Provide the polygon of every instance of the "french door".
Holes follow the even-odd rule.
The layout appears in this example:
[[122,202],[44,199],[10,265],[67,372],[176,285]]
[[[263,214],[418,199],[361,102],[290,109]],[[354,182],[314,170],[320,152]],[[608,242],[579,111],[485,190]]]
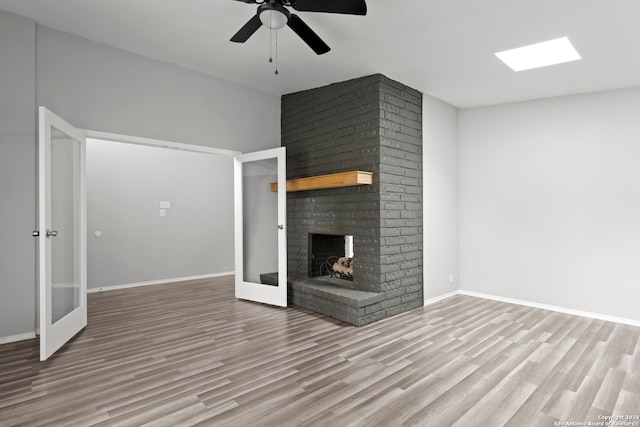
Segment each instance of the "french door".
[[85,132],[75,128],[45,108],[39,107],[39,179],[38,230],[33,233],[38,239],[40,360],[45,361],[87,324],[86,284],[86,209],[85,186]]
[[[237,298],[285,307],[287,306],[287,258],[286,235],[286,152],[284,147],[235,156],[234,179],[235,223],[235,294]],[[277,281],[271,280],[268,285],[262,283],[261,274],[277,273]],[[272,191],[272,183],[277,183],[277,191]]]

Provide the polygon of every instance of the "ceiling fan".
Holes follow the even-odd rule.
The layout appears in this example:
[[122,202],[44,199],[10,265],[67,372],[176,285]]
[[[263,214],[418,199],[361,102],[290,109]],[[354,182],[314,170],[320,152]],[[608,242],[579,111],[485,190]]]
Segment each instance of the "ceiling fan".
[[235,1],[259,5],[255,16],[248,21],[231,39],[231,42],[244,43],[263,25],[272,30],[277,30],[282,28],[286,25],[290,27],[316,54],[320,55],[330,51],[330,47],[300,18],[295,14],[290,13],[286,7],[291,7],[297,11],[306,12],[316,12],[361,15],[366,15],[367,9],[365,0],[239,0]]

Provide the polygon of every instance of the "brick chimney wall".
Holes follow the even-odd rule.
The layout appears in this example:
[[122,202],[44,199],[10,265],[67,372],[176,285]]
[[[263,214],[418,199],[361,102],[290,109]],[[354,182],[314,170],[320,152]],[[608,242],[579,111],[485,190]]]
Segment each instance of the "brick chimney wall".
[[423,305],[422,196],[422,93],[382,75],[378,74],[282,96],[282,145],[287,147],[287,179],[291,179],[356,170],[374,172],[373,185],[288,193],[287,198],[289,279],[308,276],[309,234],[354,235],[354,278],[352,286],[359,290],[384,294],[384,299],[367,310],[366,318],[360,324],[382,319]]

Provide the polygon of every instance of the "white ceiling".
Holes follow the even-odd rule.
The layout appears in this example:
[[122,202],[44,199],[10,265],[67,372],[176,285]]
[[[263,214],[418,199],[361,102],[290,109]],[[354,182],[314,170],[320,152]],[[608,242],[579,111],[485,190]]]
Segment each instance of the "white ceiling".
[[[459,107],[470,107],[626,87],[640,86],[640,0],[367,0],[369,15],[359,16],[296,12],[333,50],[319,57],[288,28],[278,31],[279,76],[274,75],[273,64],[269,64],[269,31],[263,27],[244,44],[230,43],[229,38],[255,14],[257,6],[228,0],[0,0],[0,9],[32,18],[41,24],[135,53],[175,64],[279,95],[312,88],[369,74],[380,73]],[[494,56],[495,52],[568,35],[583,60],[515,74]]]

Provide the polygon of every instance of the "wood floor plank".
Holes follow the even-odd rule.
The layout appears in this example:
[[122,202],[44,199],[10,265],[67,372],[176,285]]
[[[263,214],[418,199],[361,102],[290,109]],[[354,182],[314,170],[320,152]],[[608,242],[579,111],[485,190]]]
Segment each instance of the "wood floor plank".
[[611,368],[606,375],[594,399],[592,406],[604,412],[610,413],[614,410],[616,401],[617,401],[627,373]]
[[234,298],[233,276],[89,294],[89,325],[47,362],[39,362],[38,339],[0,345],[0,427],[8,426],[270,426],[502,426],[550,426],[559,421],[596,421],[602,415],[632,415],[640,413],[640,328],[461,295],[359,328],[296,307],[278,308]]
[[[520,382],[509,376],[505,381],[496,387],[454,423],[453,422],[452,427],[463,427],[475,424],[479,424],[489,426],[497,426],[506,425],[507,421],[511,419],[515,413],[530,396],[535,390],[535,386],[525,382]],[[487,411],[489,407],[494,409]]]
[[461,381],[479,369],[475,365],[469,364],[467,356],[459,356],[452,359],[448,353],[441,353],[436,357],[447,361],[427,376],[417,375],[420,379],[404,390],[405,392],[394,399],[382,410],[367,414],[361,425],[399,425],[405,422],[426,406],[435,401]]
[[625,390],[622,390],[617,401],[616,402],[616,406],[612,414],[625,415],[639,415],[640,409],[640,393],[636,392],[629,392]]
[[572,404],[565,409],[561,419],[566,420],[585,420],[589,411],[591,408],[595,398],[602,385],[602,380],[589,376],[587,376],[582,382],[575,394]]

